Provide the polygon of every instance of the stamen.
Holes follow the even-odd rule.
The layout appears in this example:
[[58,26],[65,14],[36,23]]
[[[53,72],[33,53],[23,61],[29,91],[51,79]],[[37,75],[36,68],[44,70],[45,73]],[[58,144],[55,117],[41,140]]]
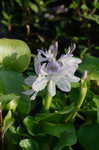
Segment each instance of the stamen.
[[70,45],[72,46],[69,46],[67,54],[72,54],[74,51],[76,47],[76,44],[74,43],[72,44]]

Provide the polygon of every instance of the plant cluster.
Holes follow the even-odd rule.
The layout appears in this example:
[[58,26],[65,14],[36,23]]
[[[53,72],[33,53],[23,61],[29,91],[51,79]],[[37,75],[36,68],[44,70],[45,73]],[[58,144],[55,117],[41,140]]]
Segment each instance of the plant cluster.
[[[0,74],[0,124],[1,146],[2,150],[6,149],[21,150],[31,150],[33,149],[38,150],[42,149],[43,150],[49,149],[58,150],[67,150],[79,148],[84,148],[84,150],[93,150],[94,143],[96,147],[95,150],[98,150],[99,146],[98,142],[99,118],[98,112],[99,106],[99,97],[98,92],[93,86],[99,86],[98,58],[88,55],[86,57],[81,64],[81,59],[74,57],[73,53],[75,46],[68,48],[67,53],[63,54],[58,58],[56,57],[58,52],[58,41],[54,42],[49,48],[48,51],[38,50],[38,55],[31,55],[29,48],[23,41],[17,40],[5,39],[1,39],[1,43],[6,43],[1,45],[0,53],[5,53],[0,57],[2,58]],[[28,70],[24,75],[23,70],[19,69],[24,66],[25,70],[29,67],[25,63],[25,61],[30,62],[30,57],[32,56],[34,57],[34,65],[35,71],[33,72]],[[13,56],[17,64],[14,66],[11,64]],[[24,53],[21,53],[23,49]],[[56,92],[56,86],[58,87]],[[78,69],[78,72],[75,71]]]

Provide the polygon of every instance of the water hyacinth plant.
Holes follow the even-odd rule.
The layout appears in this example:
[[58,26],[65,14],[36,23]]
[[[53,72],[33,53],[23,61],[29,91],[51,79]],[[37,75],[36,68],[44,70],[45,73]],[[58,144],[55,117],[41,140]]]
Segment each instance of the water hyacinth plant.
[[[18,71],[1,68],[0,73],[0,145],[1,150],[33,150],[69,150],[71,149],[76,150],[78,145],[84,147],[84,150],[93,150],[93,145],[90,144],[86,145],[89,141],[88,135],[90,134],[90,140],[93,141],[95,137],[98,137],[99,124],[99,115],[98,111],[99,105],[99,96],[94,93],[91,87],[95,81],[98,87],[98,83],[99,78],[98,73],[98,60],[91,56],[87,56],[83,61],[79,58],[73,57],[73,52],[76,48],[75,43],[73,46],[69,47],[66,54],[62,54],[59,58],[58,51],[58,43],[57,41],[50,45],[48,50],[44,51],[39,49],[37,54],[34,58],[34,66],[35,74],[31,71],[28,70],[24,73]],[[96,142],[96,149],[94,150],[99,150],[98,142]],[[28,76],[28,73],[34,74],[35,75]],[[94,60],[94,64],[93,64],[91,60]],[[24,64],[24,59],[21,63]],[[90,71],[94,69],[94,72]],[[25,79],[25,75],[28,77]],[[78,70],[78,72],[75,71]]]
[[67,54],[63,54],[59,59],[57,59],[58,47],[58,43],[57,41],[49,47],[48,51],[38,50],[38,53],[36,57],[35,55],[34,63],[35,71],[37,75],[35,76],[29,76],[26,80],[25,78],[25,83],[31,87],[32,87],[32,89],[27,91],[23,92],[24,94],[29,95],[33,94],[34,95],[30,98],[33,99],[35,99],[35,97],[39,91],[41,91],[46,88],[47,85],[48,89],[48,97],[46,105],[46,109],[50,109],[49,108],[51,104],[52,97],[56,95],[56,85],[61,91],[65,92],[69,92],[71,89],[71,83],[74,82],[79,82],[80,78],[74,75],[74,74],[78,67],[78,63],[79,65],[81,63],[81,59],[73,57],[72,51],[75,49],[75,44],[73,48],[71,48],[69,47]]
[[[89,1],[91,0],[74,0],[70,1],[54,0],[7,0],[1,0],[0,11],[0,54],[0,150],[99,150],[99,12],[99,1],[97,0]],[[69,47],[70,43],[76,43]]]

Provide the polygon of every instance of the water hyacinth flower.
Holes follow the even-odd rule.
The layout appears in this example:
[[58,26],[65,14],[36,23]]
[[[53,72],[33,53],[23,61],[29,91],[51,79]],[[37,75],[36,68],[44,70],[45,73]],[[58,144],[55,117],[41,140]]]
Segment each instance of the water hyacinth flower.
[[73,54],[70,52],[74,49],[71,50],[70,47],[68,53],[63,55],[57,60],[56,58],[58,50],[58,42],[55,42],[54,44],[49,47],[48,51],[45,51],[45,52],[41,50],[38,51],[38,55],[35,58],[34,63],[35,71],[37,75],[36,77],[32,76],[28,77],[25,81],[26,84],[32,87],[32,90],[30,90],[23,93],[29,95],[33,94],[34,95],[30,98],[33,99],[34,99],[38,92],[48,87],[48,92],[51,97],[55,96],[56,94],[56,87],[58,87],[61,91],[65,92],[69,92],[71,89],[71,83],[73,82],[77,82],[81,79],[77,77],[74,74],[78,67],[78,63],[79,65],[81,63],[81,59],[73,57]]

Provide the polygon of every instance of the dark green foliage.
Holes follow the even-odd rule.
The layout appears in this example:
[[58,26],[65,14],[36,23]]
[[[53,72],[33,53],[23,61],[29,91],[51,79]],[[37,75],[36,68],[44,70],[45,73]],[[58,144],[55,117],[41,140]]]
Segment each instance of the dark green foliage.
[[24,79],[22,75],[17,72],[9,71],[0,71],[0,93],[8,94],[11,93],[20,93],[20,95],[23,90]]
[[80,54],[80,52],[82,52],[84,48],[88,48],[88,52],[89,50],[94,56],[99,55],[97,51],[99,36],[98,23],[99,25],[98,7],[99,3],[98,0],[95,0],[91,2],[88,0],[82,0],[66,1],[54,0],[56,1],[48,0],[45,1],[41,0],[33,0],[35,1],[29,0],[13,0],[15,1],[9,0],[7,1],[1,0],[1,13],[0,17],[2,30],[1,37],[5,37],[5,36],[9,37],[22,39],[26,41],[30,46],[33,53],[35,53],[35,48],[47,47],[51,42],[52,41],[56,39],[60,41],[59,42],[61,49],[62,50],[69,45],[74,42],[77,43],[77,49],[74,53]]
[[92,149],[97,150],[99,149],[99,143],[98,138],[99,140],[99,133],[98,135],[99,129],[99,124],[91,124],[93,125],[88,125],[80,128],[79,132],[78,133],[79,140],[80,144],[84,147],[85,150],[94,150]]

